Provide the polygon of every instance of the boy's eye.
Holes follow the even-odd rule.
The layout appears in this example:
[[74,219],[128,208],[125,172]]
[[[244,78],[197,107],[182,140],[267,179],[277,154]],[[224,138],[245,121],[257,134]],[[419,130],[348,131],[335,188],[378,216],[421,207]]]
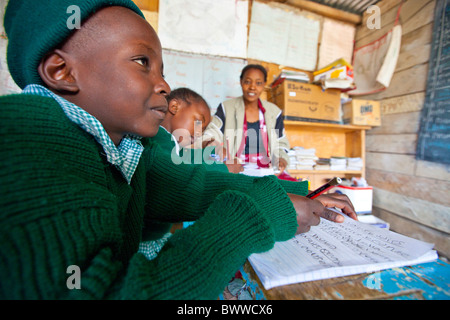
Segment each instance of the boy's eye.
[[148,59],[143,57],[141,58],[134,59],[134,61],[143,66],[148,66]]

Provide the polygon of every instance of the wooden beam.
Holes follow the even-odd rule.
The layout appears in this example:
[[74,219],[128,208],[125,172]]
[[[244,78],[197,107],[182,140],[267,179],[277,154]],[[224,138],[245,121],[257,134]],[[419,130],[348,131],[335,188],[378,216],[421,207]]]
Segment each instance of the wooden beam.
[[285,2],[285,3],[323,16],[333,19],[354,24],[357,25],[361,23],[362,17],[356,14],[350,13],[324,5],[310,1],[302,0],[289,0]]
[[440,254],[450,258],[450,238],[448,234],[420,224],[413,220],[399,216],[389,211],[374,207],[372,214],[386,221],[390,224],[390,229],[395,232],[420,240],[435,244],[435,248]]
[[414,197],[410,197],[378,188],[373,188],[373,206],[396,214],[400,216],[414,221],[417,223],[422,224],[446,233],[450,233],[450,208],[446,206],[423,200]]
[[450,180],[439,180],[431,178],[405,174],[369,168],[366,169],[366,179],[371,186],[413,198],[419,199],[443,205],[444,206],[450,207],[450,199],[448,196],[448,190],[450,190]]
[[159,6],[159,0],[133,0],[133,1],[141,10],[145,10],[154,12],[158,12]]

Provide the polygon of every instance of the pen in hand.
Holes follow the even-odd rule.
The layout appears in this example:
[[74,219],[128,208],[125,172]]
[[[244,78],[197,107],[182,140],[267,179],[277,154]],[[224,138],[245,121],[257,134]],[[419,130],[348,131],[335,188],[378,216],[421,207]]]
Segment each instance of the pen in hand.
[[342,181],[343,180],[338,177],[335,177],[325,184],[315,190],[307,195],[308,198],[313,199],[320,195],[332,187],[341,183]]

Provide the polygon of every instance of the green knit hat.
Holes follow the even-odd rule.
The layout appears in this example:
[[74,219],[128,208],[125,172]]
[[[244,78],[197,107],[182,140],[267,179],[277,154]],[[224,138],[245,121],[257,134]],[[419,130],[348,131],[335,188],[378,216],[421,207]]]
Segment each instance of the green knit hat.
[[9,40],[7,52],[7,59],[10,72],[12,77],[19,87],[23,88],[29,84],[44,84],[37,71],[41,59],[49,52],[65,41],[77,29],[69,29],[68,24],[75,11],[68,8],[74,5],[80,9],[80,21],[82,22],[93,13],[104,7],[111,6],[120,6],[128,8],[132,10],[144,18],[143,14],[140,10],[131,0],[9,0],[5,13],[4,22],[5,30]]

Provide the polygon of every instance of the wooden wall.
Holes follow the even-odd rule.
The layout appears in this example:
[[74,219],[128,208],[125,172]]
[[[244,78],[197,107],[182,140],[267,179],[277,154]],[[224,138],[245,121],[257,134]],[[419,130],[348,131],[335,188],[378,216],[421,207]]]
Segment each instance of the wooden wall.
[[[402,6],[400,16],[402,27],[402,42],[400,54],[396,69],[389,88],[380,93],[364,96],[364,98],[382,101],[382,126],[367,131],[366,148],[366,176],[369,184],[374,187],[373,213],[390,223],[392,230],[415,238],[434,243],[440,254],[450,258],[450,197],[448,193],[450,189],[450,166],[415,160],[415,156],[421,110],[424,104],[426,85],[434,16],[435,0],[406,0]],[[381,10],[381,29],[368,29],[365,23],[368,16],[363,16],[362,24],[358,27],[355,38],[355,48],[369,43],[379,38],[393,27],[400,0],[383,0],[377,4]]]

